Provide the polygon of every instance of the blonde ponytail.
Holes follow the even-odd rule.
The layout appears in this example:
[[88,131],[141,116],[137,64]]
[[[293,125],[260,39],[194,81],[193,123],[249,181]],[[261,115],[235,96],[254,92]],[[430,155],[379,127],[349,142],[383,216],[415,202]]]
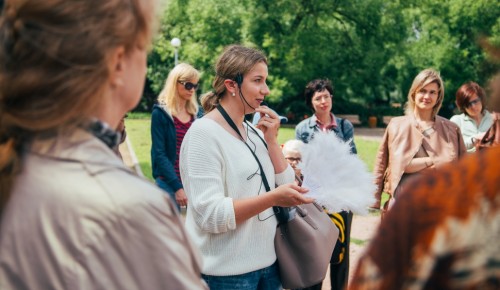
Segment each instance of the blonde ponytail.
[[217,94],[215,92],[211,91],[212,92],[207,93],[202,96],[200,101],[202,106],[205,113],[207,113],[213,110],[219,103],[219,98]]

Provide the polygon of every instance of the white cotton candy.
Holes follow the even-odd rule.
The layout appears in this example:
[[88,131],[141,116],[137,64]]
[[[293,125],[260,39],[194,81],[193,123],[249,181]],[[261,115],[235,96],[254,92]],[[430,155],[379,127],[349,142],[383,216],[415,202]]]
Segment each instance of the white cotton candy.
[[310,189],[307,195],[313,198],[330,212],[337,212],[343,210],[349,210],[357,214],[367,214],[369,206],[375,203],[374,193],[376,189],[373,183],[373,178],[372,174],[368,172],[367,168],[363,161],[359,159],[357,155],[351,154],[349,144],[342,141],[333,133],[315,133],[314,138],[302,149],[302,163],[298,165],[301,168],[304,178],[302,186]]

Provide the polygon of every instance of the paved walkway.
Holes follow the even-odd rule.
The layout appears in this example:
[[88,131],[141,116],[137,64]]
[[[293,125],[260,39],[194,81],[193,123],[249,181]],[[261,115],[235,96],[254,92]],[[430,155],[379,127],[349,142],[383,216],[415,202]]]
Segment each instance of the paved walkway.
[[355,127],[354,130],[354,135],[361,138],[371,140],[377,141],[381,141],[384,133],[385,132],[385,128],[371,128],[359,127]]

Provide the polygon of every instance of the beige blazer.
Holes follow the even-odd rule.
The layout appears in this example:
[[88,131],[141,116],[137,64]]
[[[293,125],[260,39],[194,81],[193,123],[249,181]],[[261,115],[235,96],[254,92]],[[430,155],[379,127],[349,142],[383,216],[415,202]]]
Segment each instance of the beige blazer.
[[[423,134],[417,127],[414,117],[404,116],[392,118],[388,125],[379,148],[375,163],[374,170],[375,183],[377,187],[376,197],[379,205],[381,194],[384,191],[392,195],[400,182],[406,167],[417,153],[422,145]],[[436,132],[440,137],[440,146],[431,151],[427,152],[436,165],[456,160],[467,152],[459,127],[450,121],[440,116],[436,116],[435,123],[435,128]]]
[[70,136],[35,142],[25,157],[21,174],[16,178],[11,198],[0,221],[0,289],[167,289],[208,289],[201,279],[199,254],[188,238],[176,210],[163,192],[151,183],[134,175],[104,143],[82,130],[78,130]]

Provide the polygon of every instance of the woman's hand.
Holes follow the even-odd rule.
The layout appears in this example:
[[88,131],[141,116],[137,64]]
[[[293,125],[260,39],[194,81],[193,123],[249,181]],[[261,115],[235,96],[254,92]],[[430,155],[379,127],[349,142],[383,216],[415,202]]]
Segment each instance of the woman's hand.
[[287,207],[296,206],[302,204],[306,204],[311,203],[315,200],[304,196],[304,192],[305,193],[309,192],[307,188],[301,187],[293,183],[289,183],[291,184],[286,184],[279,186],[270,192],[274,198],[274,205],[277,206]]
[[487,132],[482,132],[480,133],[479,133],[473,136],[472,138],[473,144],[475,144],[481,141],[486,133]]
[[175,192],[175,198],[177,203],[180,207],[184,207],[187,206],[187,197],[183,188],[181,188]]
[[264,133],[264,139],[269,143],[277,142],[277,137],[280,124],[279,116],[273,111],[266,106],[261,106],[255,109],[256,113],[262,114],[256,126],[259,129]]

